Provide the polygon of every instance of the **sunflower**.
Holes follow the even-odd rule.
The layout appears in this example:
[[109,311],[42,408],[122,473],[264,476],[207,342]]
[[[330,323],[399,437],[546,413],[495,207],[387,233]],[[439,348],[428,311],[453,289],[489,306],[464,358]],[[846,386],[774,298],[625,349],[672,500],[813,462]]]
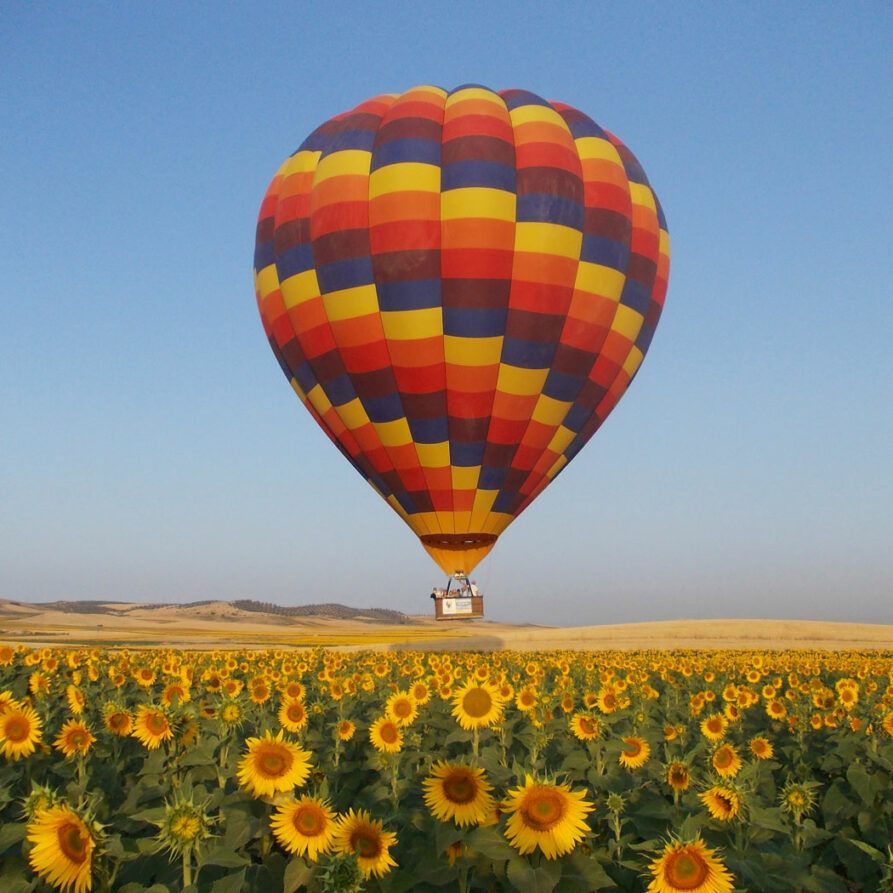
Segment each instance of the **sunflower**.
[[590,829],[585,817],[594,809],[593,804],[585,799],[585,791],[574,791],[567,785],[538,783],[528,774],[524,786],[510,790],[504,808],[509,815],[505,831],[508,842],[522,854],[532,853],[538,846],[547,859],[555,859],[572,851]]
[[133,730],[131,735],[139,740],[149,750],[157,749],[162,742],[172,740],[173,732],[167,715],[160,709],[144,705],[138,706]]
[[274,737],[268,730],[263,738],[251,737],[246,740],[247,750],[239,764],[237,775],[239,781],[254,797],[271,796],[277,793],[289,792],[295,787],[303,785],[310,772],[310,753],[302,750],[284,738],[282,730]]
[[191,700],[191,696],[189,686],[181,682],[173,682],[164,687],[161,697],[161,703],[166,707],[170,707],[176,698],[178,705],[186,704]]
[[283,728],[290,732],[295,733],[299,732],[307,725],[308,715],[305,705],[301,700],[295,700],[287,699],[282,702],[278,712],[278,719]]
[[816,789],[820,786],[816,783],[811,781],[796,782],[790,779],[779,794],[781,809],[793,815],[798,825],[802,820],[803,816],[808,814],[814,807],[816,803]]
[[221,707],[219,715],[222,722],[225,726],[234,728],[241,724],[242,718],[242,710],[239,704],[234,701],[228,701]]
[[62,727],[54,743],[55,747],[61,751],[66,758],[78,755],[83,756],[87,754],[90,748],[95,741],[95,737],[83,722],[76,720],[68,720]]
[[527,712],[533,709],[536,705],[538,700],[536,691],[529,685],[520,689],[515,698],[515,704],[517,708],[523,712]]
[[84,893],[92,888],[92,854],[95,847],[95,841],[85,822],[75,811],[64,805],[56,805],[40,811],[27,826],[27,837],[32,846],[28,858],[32,869],[51,885],[63,891],[71,890],[75,893]]
[[742,765],[742,761],[735,748],[729,744],[724,744],[717,748],[714,752],[711,758],[711,764],[721,778],[732,778],[736,776],[740,770]]
[[127,710],[120,706],[113,703],[107,703],[103,710],[103,721],[106,729],[116,735],[123,737],[130,736],[133,725],[132,715]]
[[499,695],[498,688],[489,682],[478,682],[470,680],[453,695],[453,705],[452,714],[464,730],[471,730],[490,727],[499,722],[503,716],[504,702]]
[[156,674],[151,668],[145,667],[137,669],[134,673],[134,678],[138,685],[145,688],[151,687],[154,683],[156,679]]
[[352,739],[356,730],[355,724],[349,720],[340,720],[336,727],[336,736],[342,741],[348,741]]
[[73,715],[78,716],[83,713],[86,703],[86,699],[83,690],[76,685],[68,685],[66,691],[66,698],[70,711]]
[[403,734],[396,722],[388,717],[384,716],[373,722],[369,729],[369,737],[372,744],[378,752],[395,753],[400,751],[403,745]]
[[417,705],[422,706],[428,703],[431,697],[431,690],[427,683],[421,680],[417,680],[410,688],[409,692],[410,696],[414,699]]
[[34,753],[36,746],[42,739],[42,721],[34,710],[28,705],[18,705],[13,707],[0,716],[0,750],[7,760],[16,761],[20,758],[29,756]]
[[703,719],[700,724],[701,733],[710,741],[715,742],[721,741],[725,735],[728,728],[728,720],[723,714],[717,713],[713,713]]
[[667,766],[666,777],[668,785],[675,791],[683,791],[687,790],[691,782],[690,772],[688,766],[682,762],[677,760],[672,762]]
[[302,795],[299,799],[278,806],[270,821],[271,828],[277,841],[288,853],[308,858],[312,862],[318,861],[319,856],[328,852],[332,846],[337,826],[337,818],[327,801]]
[[893,711],[885,715],[881,723],[883,729],[889,736],[893,737]]
[[488,819],[495,803],[491,795],[492,787],[486,780],[483,769],[461,764],[455,764],[439,761],[432,766],[431,775],[423,781],[425,803],[435,818],[442,822],[453,821],[459,826],[480,824]]
[[760,736],[753,737],[749,744],[749,748],[752,755],[758,759],[763,760],[771,759],[774,755],[774,749],[772,744],[767,738]]
[[416,718],[418,714],[418,707],[417,703],[409,693],[398,690],[388,698],[385,707],[385,712],[388,717],[400,726],[409,726]]
[[619,757],[619,762],[622,767],[629,769],[636,769],[644,766],[650,757],[650,745],[642,738],[635,736],[622,738],[622,748]]
[[397,865],[388,850],[396,843],[396,834],[389,832],[384,832],[382,821],[372,820],[368,812],[364,810],[355,811],[351,808],[338,822],[335,835],[334,846],[336,851],[343,854],[355,854],[359,868],[365,879],[373,874],[377,877],[381,877]]
[[699,798],[707,808],[713,818],[723,821],[730,821],[739,814],[741,805],[738,793],[730,788],[721,786],[715,786],[699,794]]
[[569,722],[570,728],[575,737],[582,741],[588,741],[597,739],[601,733],[601,726],[598,718],[587,713],[575,712]]
[[650,866],[652,879],[645,893],[675,893],[680,890],[689,893],[732,893],[734,879],[714,849],[709,849],[699,837],[693,841],[685,842],[672,840],[666,845],[660,858],[654,860]]

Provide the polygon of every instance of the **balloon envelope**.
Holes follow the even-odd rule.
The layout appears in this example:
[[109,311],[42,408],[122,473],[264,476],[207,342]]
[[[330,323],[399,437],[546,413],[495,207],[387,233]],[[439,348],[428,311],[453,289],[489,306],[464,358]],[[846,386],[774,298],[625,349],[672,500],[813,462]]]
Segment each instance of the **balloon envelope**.
[[444,571],[470,573],[512,521],[556,477],[602,424],[639,369],[660,317],[668,279],[669,241],[662,209],[637,160],[620,140],[575,108],[522,91],[465,86],[449,91],[425,85],[400,94],[377,96],[319,126],[283,164],[272,180],[260,209],[255,254],[255,285],[261,318],[272,349],[297,395],[341,452],[406,522]]

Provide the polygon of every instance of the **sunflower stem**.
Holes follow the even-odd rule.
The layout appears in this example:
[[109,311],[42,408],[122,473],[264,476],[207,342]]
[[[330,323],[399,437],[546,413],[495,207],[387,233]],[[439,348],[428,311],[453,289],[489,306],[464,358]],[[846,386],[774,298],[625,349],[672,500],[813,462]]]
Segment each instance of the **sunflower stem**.
[[480,733],[479,728],[475,727],[473,730],[472,745],[473,755],[476,761],[479,754],[479,741]]
[[184,888],[191,886],[192,882],[192,872],[191,849],[185,848],[182,853],[182,875]]

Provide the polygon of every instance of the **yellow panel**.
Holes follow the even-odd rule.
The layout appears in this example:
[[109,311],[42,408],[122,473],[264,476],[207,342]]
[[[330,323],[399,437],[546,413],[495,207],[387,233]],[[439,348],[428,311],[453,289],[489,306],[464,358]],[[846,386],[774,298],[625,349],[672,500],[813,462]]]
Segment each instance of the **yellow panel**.
[[389,422],[373,423],[373,426],[376,431],[383,446],[388,447],[394,447],[407,444],[412,441],[412,437],[406,417]]
[[573,404],[567,401],[560,401],[541,394],[532,415],[533,420],[545,425],[557,426],[562,422]]
[[255,274],[255,288],[262,298],[266,298],[279,287],[278,273],[275,264],[270,264]]
[[541,392],[549,371],[548,369],[527,369],[504,364],[500,366],[497,383],[497,390],[514,395],[533,395]]
[[435,85],[425,84],[420,84],[403,93],[404,98],[408,94],[413,94],[419,92],[429,93],[443,99],[448,95],[447,91],[442,88]]
[[491,102],[495,105],[504,110],[506,108],[502,99],[494,92],[484,88],[468,87],[454,92],[447,97],[445,107],[448,108],[460,102],[473,99]]
[[641,364],[644,357],[644,355],[638,347],[633,346],[622,367],[625,372],[631,377],[633,376]]
[[551,481],[557,474],[567,463],[567,458],[562,454],[555,462],[547,472],[546,475]]
[[369,418],[359,398],[355,398],[347,403],[337,407],[337,411],[340,418],[349,429],[355,430],[369,423]]
[[443,338],[445,362],[452,364],[466,366],[485,366],[496,365],[500,359],[503,341],[503,336],[498,336],[483,338],[473,338],[447,335]]
[[331,408],[331,403],[320,385],[316,384],[307,394],[307,397],[314,409],[322,416]]
[[465,187],[443,191],[441,195],[441,220],[476,218],[496,219],[514,222],[516,210],[516,194],[505,190],[482,187]]
[[559,454],[563,453],[573,440],[576,435],[575,432],[562,425],[555,434],[552,439],[547,448],[552,451]]
[[480,474],[481,466],[464,467],[460,466],[452,466],[451,470],[452,476],[452,485],[454,490],[474,490],[477,486]]
[[622,162],[615,146],[608,140],[596,137],[582,137],[575,140],[576,147],[581,160],[586,160],[599,159],[611,161],[622,167]]
[[580,261],[578,268],[575,287],[581,290],[608,298],[615,301],[619,301],[625,282],[625,275],[621,272],[603,265]]
[[560,114],[549,106],[535,105],[522,105],[510,111],[511,120],[513,127],[533,122],[544,122],[556,125],[569,133],[569,128]]
[[386,194],[397,192],[415,191],[424,192],[440,192],[440,167],[428,164],[411,162],[399,162],[379,168],[370,175],[369,194],[370,199]]
[[320,291],[315,269],[310,269],[289,277],[281,284],[281,290],[285,306],[289,309],[320,296]]
[[653,193],[648,185],[630,182],[629,186],[632,203],[647,207],[656,212],[656,205]]
[[368,175],[370,169],[372,153],[367,151],[351,149],[338,151],[326,156],[319,161],[314,177],[314,184],[336,176],[347,175]]
[[633,309],[624,305],[620,304],[616,309],[614,318],[611,324],[611,330],[623,335],[632,342],[634,342],[641,328],[644,319],[642,315]]
[[450,466],[450,462],[449,441],[444,441],[437,443],[416,443],[416,449],[420,464],[424,468],[442,468]]
[[480,532],[485,533],[492,533],[498,535],[514,520],[514,516],[506,513],[495,512],[491,512],[487,518],[483,528]]
[[414,515],[412,517],[419,520],[419,523],[425,526],[429,532],[436,533],[442,532],[436,512],[422,512]]
[[571,258],[575,260],[579,258],[582,242],[582,232],[573,228],[557,224],[537,222],[517,222],[515,232],[515,250],[523,252],[544,253]]
[[387,311],[380,314],[385,337],[394,340],[415,340],[439,336],[443,333],[442,311],[440,307],[415,310]]
[[470,530],[471,512],[467,511],[454,511],[454,525],[456,533],[468,533]]
[[315,170],[321,155],[321,151],[314,151],[304,150],[296,153],[285,162],[280,170],[287,175],[302,173],[307,173]]
[[454,524],[453,512],[446,512],[438,511],[436,513],[440,526],[441,532],[446,533],[455,533]]
[[364,285],[330,292],[323,295],[324,305],[327,317],[331,321],[341,320],[364,316],[378,312],[379,308],[377,294],[375,285]]
[[669,255],[670,251],[670,238],[668,232],[664,229],[660,229],[659,250],[662,255]]

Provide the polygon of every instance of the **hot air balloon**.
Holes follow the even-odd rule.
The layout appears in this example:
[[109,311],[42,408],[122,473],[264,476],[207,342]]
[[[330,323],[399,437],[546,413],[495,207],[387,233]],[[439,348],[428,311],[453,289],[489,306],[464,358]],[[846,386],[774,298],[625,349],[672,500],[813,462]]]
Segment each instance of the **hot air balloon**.
[[432,85],[375,97],[321,124],[284,163],[272,179],[259,212],[254,266],[257,301],[268,342],[293,389],[331,441],[409,526],[445,574],[464,581],[508,526],[569,463],[605,420],[636,374],[652,339],[664,303],[669,269],[669,241],[663,211],[637,159],[619,139],[573,107],[516,88],[497,92],[473,84],[448,91]]

